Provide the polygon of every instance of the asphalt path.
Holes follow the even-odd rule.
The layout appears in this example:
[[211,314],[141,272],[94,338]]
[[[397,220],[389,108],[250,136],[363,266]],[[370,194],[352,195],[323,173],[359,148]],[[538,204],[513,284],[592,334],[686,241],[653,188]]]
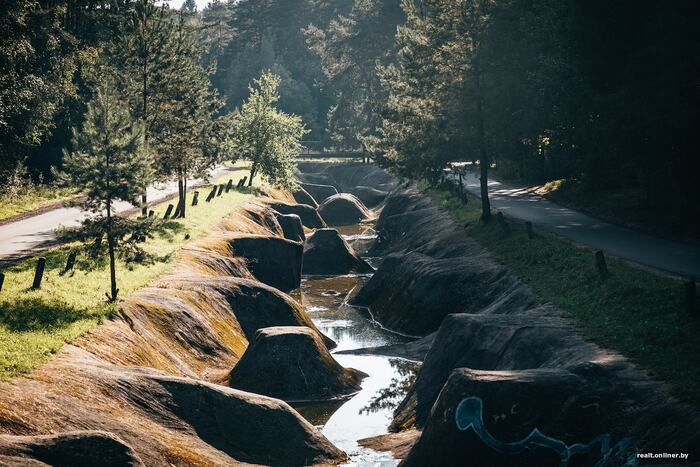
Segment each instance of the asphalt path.
[[[79,225],[89,214],[75,207],[59,207],[37,215],[24,218],[15,222],[10,222],[0,226],[0,265],[13,263],[24,258],[37,254],[56,244],[58,240],[56,230],[62,227],[70,227]],[[150,204],[154,204],[176,193],[178,189],[176,181],[154,185],[147,190],[148,199]],[[122,213],[136,208],[132,205],[126,202],[116,202],[114,205],[116,213]],[[209,176],[212,181],[231,169],[223,166],[214,170]],[[187,183],[193,188],[204,183],[204,180],[194,180]]]
[[[527,221],[540,228],[607,254],[629,260],[665,272],[696,280],[700,279],[700,247],[664,239],[636,230],[615,225],[559,205],[541,196],[531,193],[526,186],[517,186],[489,179],[489,195],[492,207],[502,211],[505,216]],[[469,172],[463,177],[463,184],[468,191],[479,196],[480,190],[479,173]]]

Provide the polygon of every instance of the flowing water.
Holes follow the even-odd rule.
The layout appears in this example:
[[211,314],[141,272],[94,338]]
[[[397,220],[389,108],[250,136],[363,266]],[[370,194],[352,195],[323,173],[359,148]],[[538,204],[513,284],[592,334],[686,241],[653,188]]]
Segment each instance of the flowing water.
[[[295,405],[296,409],[312,423],[320,427],[326,437],[350,456],[349,466],[395,466],[397,462],[390,453],[379,452],[360,446],[357,441],[364,438],[385,434],[392,417],[393,409],[404,395],[406,385],[415,375],[417,364],[403,359],[378,355],[360,355],[338,354],[339,351],[394,344],[407,341],[405,337],[387,331],[374,322],[366,311],[348,305],[345,300],[349,292],[365,283],[370,275],[347,275],[332,277],[310,276],[303,278],[300,298],[309,315],[321,332],[335,340],[339,346],[334,351],[334,356],[341,365],[363,371],[369,375],[362,383],[362,389],[350,398],[326,402]],[[350,228],[338,229],[359,254],[364,255],[376,236],[369,226],[355,226]],[[373,265],[372,258],[365,258]]]

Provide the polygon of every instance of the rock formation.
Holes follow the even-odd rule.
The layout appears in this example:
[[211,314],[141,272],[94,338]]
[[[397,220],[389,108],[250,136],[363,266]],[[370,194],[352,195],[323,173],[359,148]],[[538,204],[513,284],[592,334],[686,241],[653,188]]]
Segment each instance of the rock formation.
[[373,273],[372,267],[356,254],[352,248],[335,229],[318,229],[311,235],[304,246],[303,269],[303,274],[330,275],[339,275],[351,273]]
[[300,185],[320,203],[324,203],[322,202],[329,197],[338,194],[338,190],[334,186],[328,185],[324,185],[308,183],[303,183]]
[[330,354],[317,334],[307,327],[270,327],[259,330],[241,359],[231,372],[229,378],[229,386],[290,401],[297,400],[314,400],[325,399],[357,392],[360,388],[360,381],[367,375],[356,370],[342,367]]
[[358,198],[351,194],[347,193],[340,193],[327,198],[319,207],[320,214],[328,225],[335,226],[352,225],[371,218],[371,213]]
[[305,227],[314,229],[326,227],[326,224],[315,208],[311,206],[302,204],[293,204],[277,201],[269,203],[269,206],[275,210],[283,214],[297,214]]
[[285,238],[294,241],[304,242],[306,238],[303,225],[298,215],[294,214],[286,214],[276,213],[277,220],[281,227]]

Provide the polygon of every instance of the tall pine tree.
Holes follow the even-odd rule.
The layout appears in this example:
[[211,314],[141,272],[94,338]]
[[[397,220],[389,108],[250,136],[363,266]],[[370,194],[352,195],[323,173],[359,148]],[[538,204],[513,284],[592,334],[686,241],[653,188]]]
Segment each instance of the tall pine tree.
[[146,218],[132,219],[116,216],[114,212],[114,201],[124,201],[134,204],[138,204],[138,197],[152,180],[152,163],[147,152],[142,151],[143,135],[119,97],[113,84],[107,81],[99,86],[93,99],[89,104],[84,124],[81,130],[74,129],[73,150],[64,153],[64,171],[60,176],[65,185],[75,188],[83,196],[77,203],[81,208],[94,214],[83,222],[83,227],[74,235],[94,248],[96,254],[101,254],[102,239],[106,237],[110,276],[110,292],[106,294],[110,301],[116,301],[119,292],[116,275],[116,254],[133,251],[134,245],[146,237],[151,220]]

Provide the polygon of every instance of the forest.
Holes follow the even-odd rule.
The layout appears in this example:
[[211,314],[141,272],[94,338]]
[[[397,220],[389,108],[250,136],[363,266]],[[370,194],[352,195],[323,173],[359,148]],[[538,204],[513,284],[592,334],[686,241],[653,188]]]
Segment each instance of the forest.
[[700,210],[697,193],[700,169],[694,137],[700,100],[699,29],[695,26],[700,7],[695,1],[509,0],[267,0],[213,1],[201,10],[190,0],[178,8],[149,0],[5,0],[0,7],[0,81],[0,170],[3,194],[53,182],[53,172],[62,168],[66,151],[73,151],[72,130],[84,126],[89,104],[106,77],[134,119],[143,121],[157,179],[187,178],[231,155],[232,118],[248,95],[248,86],[266,70],[279,77],[279,109],[301,118],[308,132],[303,138],[317,146],[361,149],[404,175],[435,180],[450,161],[471,161],[502,176],[557,188],[562,201],[569,199],[588,208],[684,238],[698,238]]

